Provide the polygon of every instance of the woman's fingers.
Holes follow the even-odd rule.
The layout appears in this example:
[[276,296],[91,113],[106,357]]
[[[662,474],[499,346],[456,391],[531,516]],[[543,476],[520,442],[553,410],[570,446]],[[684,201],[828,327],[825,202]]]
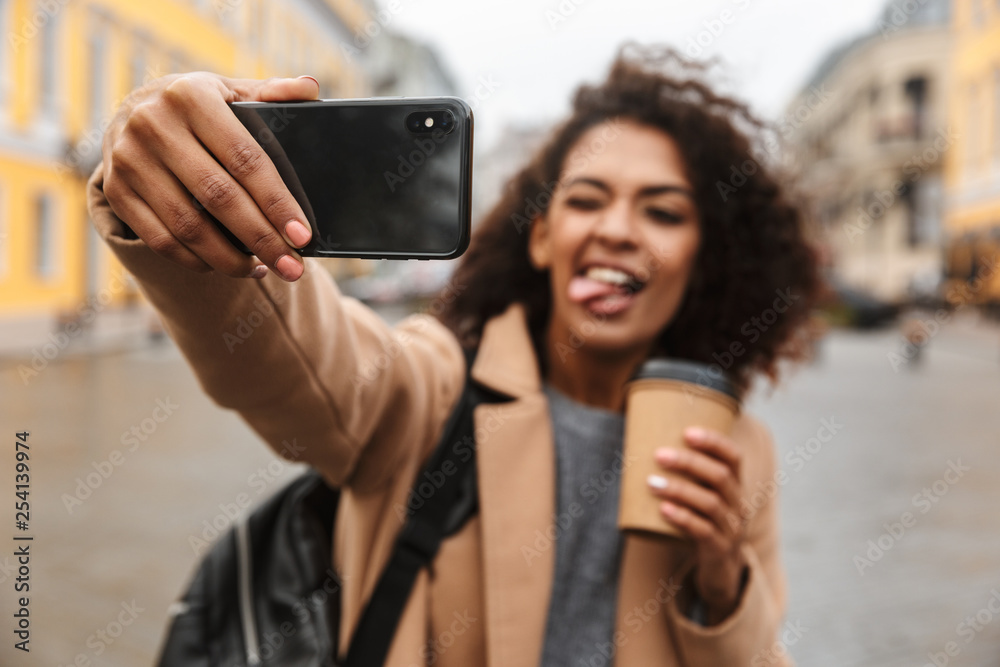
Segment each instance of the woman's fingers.
[[163,169],[158,177],[138,181],[136,193],[147,205],[161,222],[167,234],[164,238],[156,237],[145,238],[148,246],[168,257],[174,246],[181,246],[201,259],[213,269],[231,277],[245,277],[250,275],[257,262],[252,256],[247,256],[235,248],[225,237],[197,202],[176,178],[170,175]]
[[728,543],[718,526],[712,521],[687,507],[666,500],[660,504],[661,514],[697,541],[703,543],[710,543],[712,547],[720,551],[724,551]]
[[680,449],[664,448],[657,451],[656,459],[659,464],[669,470],[685,474],[693,481],[715,491],[732,507],[738,507],[740,500],[740,493],[739,482],[730,467],[724,463],[700,451],[692,449]]
[[318,99],[319,87],[318,81],[313,77],[306,74],[297,78],[274,78],[262,80],[254,79],[238,79],[223,77],[218,77],[230,94],[226,102],[245,101],[258,101],[267,102],[297,100],[305,101]]
[[[222,99],[207,89],[222,83],[181,77],[170,84],[164,94],[167,105],[186,110],[185,119],[193,136],[169,142],[160,133],[156,148],[165,166],[209,213],[244,242],[251,252],[289,281],[296,280],[304,271],[294,247],[306,243],[309,236],[301,209],[288,190],[270,159]],[[216,235],[206,230],[196,230],[197,238],[182,230],[173,229],[175,234],[191,248],[192,241],[210,255],[200,255],[212,266],[230,266],[237,263],[229,249],[214,242]],[[172,207],[171,203],[150,204],[155,209]],[[184,210],[180,221],[193,220]]]
[[[263,214],[256,203],[239,182],[195,141],[191,140],[163,150],[162,156],[168,171],[177,175],[177,179],[201,206],[230,230],[265,264],[278,270],[280,275],[287,280],[296,280],[302,273],[301,260],[295,250]],[[204,251],[212,254],[201,254],[202,248],[196,250],[211,265],[233,262],[235,256],[246,257],[227,241],[225,246],[203,245]],[[262,159],[274,170],[265,154]],[[211,219],[203,215],[205,219],[211,223]]]
[[193,271],[200,272],[210,271],[212,267],[176,240],[157,215],[140,196],[124,183],[106,180],[104,187],[105,193],[114,212],[122,220],[158,254]]
[[684,435],[685,441],[690,445],[725,463],[733,472],[734,476],[739,478],[741,458],[740,452],[735,442],[717,431],[696,427],[692,427],[685,430]]
[[[220,178],[219,168],[206,162],[203,149],[195,162],[184,159],[194,150],[190,145],[166,152],[164,161],[185,185],[217,219],[247,244],[250,250],[269,263],[258,251],[272,254],[274,259],[285,253],[283,246],[293,247],[304,245],[309,237],[293,234],[288,238],[286,229],[291,222],[296,221],[308,230],[304,212],[288,190],[270,158],[253,136],[236,117],[223,98],[205,93],[206,83],[183,77],[171,83],[164,92],[165,101],[187,110],[186,120],[193,135],[214,157],[209,162],[218,162],[230,178]],[[265,221],[278,234],[272,234],[264,228]]]
[[308,224],[289,226],[289,222],[306,220],[298,203],[288,191],[267,154],[233,114],[228,101],[316,99],[319,87],[311,76],[298,79],[245,80],[229,79],[206,73],[165,77],[145,87],[129,98],[110,127],[104,143],[105,193],[112,208],[156,252],[196,271],[211,267],[232,276],[247,276],[260,263],[235,249],[216,227],[216,218],[286,280],[296,280],[304,270],[295,248],[309,241]]
[[668,480],[658,480],[658,476],[650,476],[651,491],[661,500],[660,511],[664,517],[693,538],[698,546],[699,561],[696,571],[696,583],[700,596],[709,606],[710,617],[725,618],[739,599],[739,582],[745,564],[739,550],[744,538],[744,527],[738,513],[742,492],[740,482],[740,452],[735,442],[721,433],[706,429],[692,428],[685,431],[684,437],[689,446],[685,449],[662,448],[656,451],[656,459],[662,467],[679,474]]
[[717,492],[679,477],[668,479],[659,475],[654,478],[649,480],[649,486],[654,494],[673,505],[696,513],[712,524],[717,530],[727,535],[732,534],[738,527],[738,520],[735,524],[735,511]]

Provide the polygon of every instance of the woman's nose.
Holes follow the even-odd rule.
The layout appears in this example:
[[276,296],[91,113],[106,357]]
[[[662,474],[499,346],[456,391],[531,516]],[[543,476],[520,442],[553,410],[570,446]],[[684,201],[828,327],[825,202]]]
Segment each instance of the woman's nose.
[[616,245],[629,244],[633,245],[637,244],[638,232],[632,209],[627,202],[616,202],[604,210],[597,222],[594,234],[603,240]]

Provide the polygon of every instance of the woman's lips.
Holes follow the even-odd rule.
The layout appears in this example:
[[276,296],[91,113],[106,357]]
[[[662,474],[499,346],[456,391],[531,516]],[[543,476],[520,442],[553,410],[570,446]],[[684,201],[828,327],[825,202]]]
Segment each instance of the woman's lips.
[[629,308],[635,299],[635,296],[631,294],[616,294],[618,293],[603,297],[598,297],[584,302],[584,307],[590,312],[597,315],[607,316],[619,314]]

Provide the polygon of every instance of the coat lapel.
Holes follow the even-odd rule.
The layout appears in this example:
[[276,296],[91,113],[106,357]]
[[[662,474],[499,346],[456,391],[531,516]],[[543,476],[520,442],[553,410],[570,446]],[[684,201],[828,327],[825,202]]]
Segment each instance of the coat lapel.
[[555,510],[555,471],[553,441],[547,403],[541,389],[537,360],[529,338],[525,314],[518,303],[486,325],[471,376],[484,385],[511,396],[516,400],[503,404],[478,406],[475,415],[484,570],[487,667],[524,667],[538,664],[541,655],[554,569],[553,517]]

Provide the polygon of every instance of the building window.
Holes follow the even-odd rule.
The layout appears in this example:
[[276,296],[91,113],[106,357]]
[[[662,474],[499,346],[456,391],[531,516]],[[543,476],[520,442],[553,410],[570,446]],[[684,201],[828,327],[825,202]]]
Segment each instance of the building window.
[[211,4],[214,16],[220,25],[225,29],[236,31],[240,29],[240,15],[245,8],[242,7],[244,0],[212,0]]
[[941,204],[943,196],[940,176],[929,175],[921,181],[907,184],[901,196],[902,201],[905,204],[907,243],[911,247],[923,246],[936,244],[941,241]]
[[297,24],[293,23],[289,25],[289,33],[290,45],[286,70],[289,76],[291,71],[297,71],[301,69],[300,65],[301,61],[302,41],[300,33]]
[[978,27],[983,25],[985,21],[985,9],[983,0],[970,0],[971,20],[973,26]]
[[52,197],[48,194],[44,193],[37,196],[35,202],[35,220],[36,232],[35,265],[36,273],[39,277],[47,279],[52,277],[55,273],[57,264],[55,258],[55,235]]
[[[13,52],[13,49],[7,48],[0,55],[0,100],[5,100],[7,96],[10,85],[10,74],[8,69],[12,64],[12,59],[7,55]],[[8,34],[11,41],[15,37],[14,33],[8,30],[11,20],[10,15],[11,9],[9,0],[0,0],[0,34]]]
[[142,86],[146,82],[147,70],[146,38],[137,33],[132,36],[132,45],[129,65],[130,69],[130,80],[129,82],[130,90],[135,90]]
[[915,185],[910,182],[905,183],[901,197],[905,209],[906,223],[906,239],[908,247],[913,247],[918,245],[920,241],[920,231],[918,219]]
[[909,79],[905,82],[904,87],[905,93],[910,105],[910,118],[912,138],[917,139],[921,139],[923,135],[926,123],[927,81],[926,77],[922,76],[917,76]]
[[41,107],[43,112],[53,116],[56,111],[56,95],[57,83],[56,79],[57,47],[56,23],[58,14],[47,13],[39,6],[35,9],[47,18],[40,29],[41,37]]
[[81,212],[84,219],[92,223],[87,225],[86,264],[86,296],[91,299],[97,296],[103,286],[102,281],[107,272],[105,247],[95,227],[90,220],[86,207]]
[[993,146],[995,159],[1000,160],[1000,64],[994,68],[993,85]]
[[4,201],[0,196],[0,280],[6,275],[9,266],[8,261],[10,244],[10,240],[8,224],[8,218],[6,211],[3,207]]
[[981,127],[981,117],[982,109],[979,103],[979,87],[975,84],[971,84],[968,89],[967,110],[967,126],[965,148],[965,160],[968,172],[974,172],[977,164],[982,146]]
[[245,22],[248,40],[252,50],[257,50],[260,42],[259,0],[248,0],[244,4]]
[[91,127],[99,127],[105,114],[108,97],[107,83],[108,79],[108,64],[106,42],[107,44],[107,28],[99,16],[91,15],[87,46],[89,58],[91,77],[89,118]]
[[268,37],[267,32],[266,2],[259,0],[252,7],[252,11],[254,15],[252,22],[256,24],[256,31],[258,55],[262,55],[267,47],[267,41]]
[[170,73],[182,73],[193,69],[189,66],[188,66],[184,57],[180,52],[174,51],[169,52]]

